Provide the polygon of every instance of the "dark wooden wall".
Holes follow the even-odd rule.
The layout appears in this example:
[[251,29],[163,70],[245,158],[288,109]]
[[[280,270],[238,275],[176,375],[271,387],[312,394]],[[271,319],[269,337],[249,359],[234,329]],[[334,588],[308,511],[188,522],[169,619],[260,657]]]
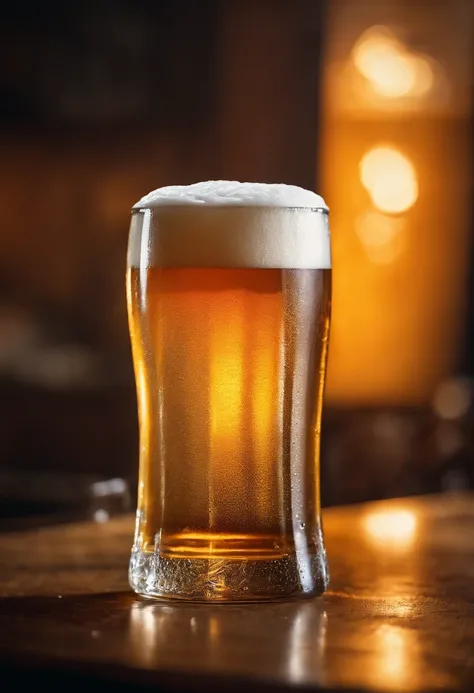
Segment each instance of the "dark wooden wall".
[[[17,390],[9,356],[0,361],[0,404],[2,411],[0,464],[98,470],[108,474],[135,470],[136,428],[133,381],[127,333],[123,278],[130,206],[143,194],[158,186],[218,177],[294,183],[312,187],[315,179],[322,22],[321,2],[314,0],[206,0],[202,2],[85,2],[73,3],[52,2],[8,7],[0,28],[0,209],[0,329],[10,334],[32,324],[47,342],[59,346],[71,342],[93,350],[107,376],[79,396],[63,387],[47,392],[43,383],[23,381]],[[27,358],[34,373],[35,350]]]

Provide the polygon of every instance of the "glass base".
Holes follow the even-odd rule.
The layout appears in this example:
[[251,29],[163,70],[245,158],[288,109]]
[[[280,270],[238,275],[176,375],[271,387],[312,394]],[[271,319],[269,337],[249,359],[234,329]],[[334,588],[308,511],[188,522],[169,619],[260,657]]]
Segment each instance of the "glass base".
[[262,601],[315,596],[322,594],[328,586],[329,577],[325,551],[302,557],[293,554],[271,559],[260,558],[255,560],[223,557],[203,558],[165,557],[158,553],[141,551],[134,548],[131,558],[129,574],[130,586],[140,595],[151,598],[222,602],[249,601]]

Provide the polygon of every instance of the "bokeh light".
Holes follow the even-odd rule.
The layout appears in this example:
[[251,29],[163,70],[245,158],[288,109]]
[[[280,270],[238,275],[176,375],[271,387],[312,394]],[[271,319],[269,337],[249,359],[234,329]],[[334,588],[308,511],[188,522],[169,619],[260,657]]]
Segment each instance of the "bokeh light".
[[467,412],[471,404],[472,393],[468,381],[458,378],[444,380],[437,388],[433,398],[433,405],[434,409],[440,418],[448,420],[455,420],[464,416]]
[[406,211],[414,205],[418,197],[419,191],[417,175],[414,166],[408,158],[395,148],[386,146],[378,146],[367,152],[363,157],[360,163],[360,175],[362,183],[369,194],[375,207],[383,212],[392,213],[400,213]]
[[353,52],[354,63],[359,71],[372,85],[376,91],[385,96],[395,98],[408,94],[414,88],[416,78],[413,68],[409,59],[403,52],[398,42],[389,34],[380,31],[362,35],[361,39],[356,45]]
[[429,59],[424,55],[411,52],[390,30],[385,27],[373,27],[362,35],[353,50],[353,61],[360,74],[368,80],[374,90],[381,96],[388,98],[398,98],[409,95],[423,96],[432,88],[434,80],[433,72]]
[[365,531],[368,538],[373,542],[378,544],[389,545],[396,548],[407,548],[412,545],[416,537],[417,527],[417,519],[414,513],[407,509],[398,509],[389,511],[373,511],[365,515],[363,522]]

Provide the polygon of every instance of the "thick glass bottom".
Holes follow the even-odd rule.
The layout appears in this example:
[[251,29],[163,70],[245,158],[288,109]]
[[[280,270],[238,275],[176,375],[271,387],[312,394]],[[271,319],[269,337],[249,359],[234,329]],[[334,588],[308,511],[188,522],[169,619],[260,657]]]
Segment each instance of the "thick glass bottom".
[[261,601],[314,596],[323,593],[327,587],[329,578],[325,551],[321,542],[319,550],[313,553],[296,549],[290,553],[276,552],[271,556],[262,552],[248,553],[246,557],[239,556],[239,551],[203,557],[190,551],[187,555],[177,555],[172,551],[145,551],[135,548],[132,552],[129,574],[130,583],[134,591],[146,597],[195,601],[219,601],[224,602],[247,601]]

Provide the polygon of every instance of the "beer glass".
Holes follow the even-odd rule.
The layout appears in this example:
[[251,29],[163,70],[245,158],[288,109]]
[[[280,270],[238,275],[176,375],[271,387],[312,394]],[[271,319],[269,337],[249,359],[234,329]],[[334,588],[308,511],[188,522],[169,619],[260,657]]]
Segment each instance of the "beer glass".
[[328,573],[321,524],[319,481],[320,432],[330,319],[331,265],[327,207],[318,195],[293,186],[212,182],[183,187],[163,188],[142,199],[132,210],[127,269],[127,304],[138,400],[140,445],[138,501],[135,536],[130,565],[130,584],[136,592],[149,597],[206,601],[254,601],[320,594],[327,587]]

